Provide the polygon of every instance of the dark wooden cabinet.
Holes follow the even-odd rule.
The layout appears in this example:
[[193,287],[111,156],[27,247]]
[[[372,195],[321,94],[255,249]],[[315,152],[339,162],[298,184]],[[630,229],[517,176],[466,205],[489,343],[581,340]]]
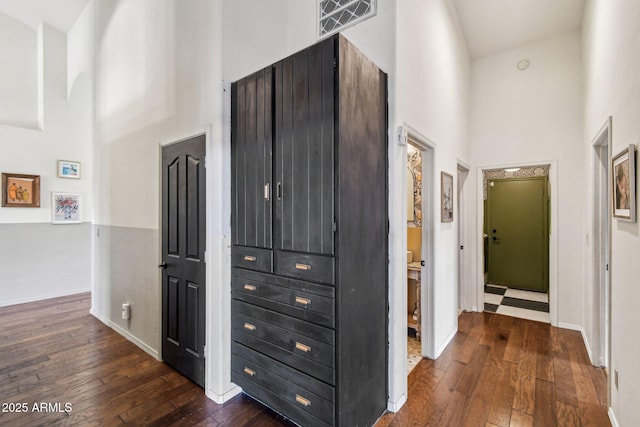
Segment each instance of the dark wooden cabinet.
[[342,36],[334,36],[232,84],[232,380],[250,395],[302,426],[370,426],[385,411],[387,400],[388,291],[387,142],[386,76]]

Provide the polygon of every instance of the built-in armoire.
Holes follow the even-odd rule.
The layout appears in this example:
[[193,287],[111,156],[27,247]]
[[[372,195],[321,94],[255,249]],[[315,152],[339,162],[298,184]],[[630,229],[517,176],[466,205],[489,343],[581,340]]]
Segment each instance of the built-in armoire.
[[388,239],[387,192],[387,78],[378,68],[342,36],[334,36],[233,83],[232,90],[232,379],[244,392],[302,426],[372,426],[387,406],[388,311],[387,292]]

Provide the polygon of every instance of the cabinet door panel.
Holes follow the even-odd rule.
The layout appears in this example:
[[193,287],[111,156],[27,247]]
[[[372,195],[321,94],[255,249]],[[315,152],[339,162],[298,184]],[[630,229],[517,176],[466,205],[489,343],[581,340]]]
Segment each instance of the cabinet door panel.
[[272,175],[272,69],[269,67],[234,83],[232,87],[232,226],[233,244],[238,245],[268,248],[272,248],[272,207],[271,203]]
[[274,145],[276,185],[281,186],[280,197],[276,200],[275,249],[333,255],[334,251],[333,223],[334,219],[334,70],[333,61],[334,57],[333,40],[329,40],[279,62],[275,68],[275,140]]

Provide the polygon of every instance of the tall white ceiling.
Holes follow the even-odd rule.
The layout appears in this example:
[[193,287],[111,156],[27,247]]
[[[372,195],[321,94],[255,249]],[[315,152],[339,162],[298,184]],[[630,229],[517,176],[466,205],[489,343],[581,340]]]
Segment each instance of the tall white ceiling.
[[584,0],[453,0],[472,59],[481,57],[580,29],[582,24],[584,5]]
[[71,28],[87,4],[89,0],[0,0],[0,12],[17,20],[33,28],[37,28],[40,22],[44,22],[65,33]]

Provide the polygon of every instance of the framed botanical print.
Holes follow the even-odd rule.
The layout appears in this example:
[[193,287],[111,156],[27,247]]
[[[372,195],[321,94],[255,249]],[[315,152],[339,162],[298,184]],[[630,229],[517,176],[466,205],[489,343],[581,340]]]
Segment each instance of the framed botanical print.
[[52,224],[64,224],[79,223],[81,222],[80,211],[81,206],[80,201],[80,194],[66,193],[52,192]]
[[441,172],[441,222],[453,222],[453,201],[454,203],[453,195],[454,191],[453,186],[453,176],[445,172]]

